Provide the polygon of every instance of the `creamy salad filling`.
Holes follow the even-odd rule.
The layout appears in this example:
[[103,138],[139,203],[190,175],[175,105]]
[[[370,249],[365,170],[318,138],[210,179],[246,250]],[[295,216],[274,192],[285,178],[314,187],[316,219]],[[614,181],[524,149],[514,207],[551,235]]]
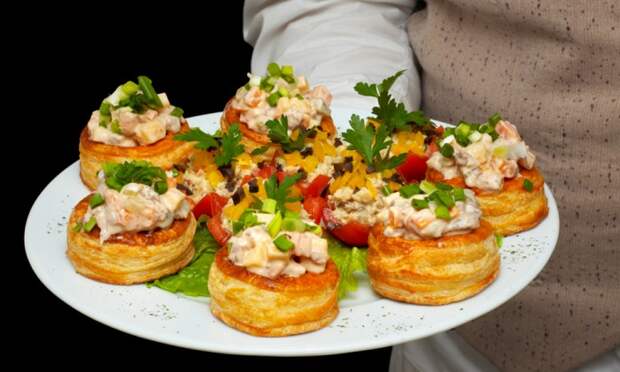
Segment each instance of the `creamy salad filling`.
[[81,222],[82,226],[88,230],[92,229],[92,224],[96,223],[100,230],[100,242],[106,242],[112,235],[125,232],[151,231],[157,228],[165,229],[171,225],[175,219],[186,219],[191,209],[184,193],[173,187],[167,188],[166,192],[158,193],[152,186],[135,182],[131,182],[124,185],[118,190],[109,187],[106,181],[104,172],[100,172],[99,177],[100,181],[95,194],[91,197],[88,209]]
[[434,153],[427,162],[428,166],[441,172],[445,179],[462,176],[467,186],[490,191],[496,191],[501,189],[505,178],[513,178],[519,175],[519,165],[529,170],[534,166],[535,156],[521,138],[515,126],[504,120],[498,120],[494,125],[486,124],[474,130],[471,125],[461,124],[450,132],[446,131],[447,136],[441,141],[440,151]]
[[474,194],[470,189],[453,188],[447,185],[436,185],[424,180],[420,185],[412,184],[403,187],[399,192],[388,195],[383,198],[384,207],[378,214],[377,220],[384,224],[384,235],[392,237],[400,237],[411,240],[434,238],[452,235],[463,234],[479,227],[481,212]]
[[137,83],[130,81],[118,87],[111,95],[104,99],[99,109],[93,112],[88,122],[87,126],[89,137],[92,141],[123,147],[129,147],[153,144],[166,136],[167,132],[176,133],[180,130],[183,111],[178,107],[171,105],[166,94],[162,93],[157,94],[153,88],[150,79],[140,75]]
[[273,279],[281,275],[291,277],[298,277],[306,273],[322,273],[329,258],[327,240],[322,238],[320,227],[298,214],[287,211],[283,217],[279,212],[275,212],[275,200],[265,199],[260,211],[247,210],[233,225],[233,231],[237,231],[228,241],[228,259],[235,265],[245,268],[252,273]]
[[240,120],[248,125],[250,129],[260,133],[268,133],[268,129],[265,124],[267,121],[286,116],[288,121],[289,134],[298,127],[309,129],[319,126],[322,120],[323,116],[330,115],[330,108],[332,96],[327,87],[319,85],[310,90],[307,80],[302,76],[295,76],[291,66],[281,66],[273,63],[268,66],[268,75],[264,77],[248,74],[249,80],[248,84],[238,90],[232,101],[232,108],[241,111]]

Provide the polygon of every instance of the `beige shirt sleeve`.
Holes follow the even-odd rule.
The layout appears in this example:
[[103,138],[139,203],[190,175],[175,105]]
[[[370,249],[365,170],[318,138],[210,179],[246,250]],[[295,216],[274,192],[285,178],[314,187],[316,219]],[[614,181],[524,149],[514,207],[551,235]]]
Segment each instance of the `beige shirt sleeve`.
[[406,74],[398,80],[393,88],[394,96],[406,102],[411,110],[420,106],[420,80],[415,67],[406,29],[407,20],[415,4],[413,0],[367,1],[339,1],[335,0],[317,1],[258,1],[246,1],[244,11],[244,37],[254,48],[252,59],[252,73],[263,74],[269,62],[294,65],[297,73],[307,76],[311,84],[324,84],[333,92],[335,105],[339,106],[367,108],[372,106],[373,101],[354,92],[353,87],[358,81],[379,81],[399,70],[406,69]]

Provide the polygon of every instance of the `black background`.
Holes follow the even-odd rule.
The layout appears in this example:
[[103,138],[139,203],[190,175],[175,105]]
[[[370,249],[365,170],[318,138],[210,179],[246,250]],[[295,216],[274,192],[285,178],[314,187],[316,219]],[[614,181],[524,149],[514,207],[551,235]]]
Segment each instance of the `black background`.
[[[21,217],[16,231],[22,232],[28,212],[37,195],[52,178],[78,158],[78,136],[93,110],[97,109],[102,99],[123,82],[143,74],[151,77],[157,90],[166,92],[173,103],[182,107],[189,116],[222,110],[225,103],[238,87],[248,81],[245,75],[250,69],[251,47],[242,40],[242,2],[218,2],[211,10],[207,2],[189,7],[166,3],[153,10],[155,1],[135,11],[114,3],[98,3],[94,9],[64,8],[56,4],[47,8],[40,6],[28,13],[27,22],[10,28],[8,35],[11,51],[4,56],[10,67],[5,70],[9,79],[17,82],[14,93],[19,108],[9,137],[18,140],[27,138],[27,145],[33,152],[29,155],[10,152],[14,158],[7,159],[14,179],[18,179],[20,187]],[[142,366],[153,365],[162,366],[171,362],[179,368],[196,363],[201,369],[249,367],[274,369],[315,370],[320,367],[335,368],[351,368],[362,367],[366,370],[380,371],[388,369],[390,348],[357,353],[321,357],[299,358],[274,358],[231,356],[182,349],[141,339],[107,327],[81,314],[59,300],[40,283],[30,268],[21,249],[18,278],[11,288],[18,305],[10,308],[15,311],[14,335],[19,349],[32,351],[32,361],[43,361],[49,365],[74,365],[79,360],[87,360],[95,367],[114,366],[127,368],[128,364]],[[18,243],[14,247],[23,247],[22,235],[17,233]],[[36,156],[36,164],[27,160]],[[15,145],[6,142],[6,148]]]

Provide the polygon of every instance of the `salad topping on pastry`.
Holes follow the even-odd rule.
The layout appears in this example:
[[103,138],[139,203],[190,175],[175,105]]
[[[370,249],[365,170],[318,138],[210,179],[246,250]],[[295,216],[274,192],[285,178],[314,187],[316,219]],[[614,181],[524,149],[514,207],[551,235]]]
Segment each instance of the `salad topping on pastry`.
[[124,232],[151,231],[157,228],[165,229],[176,219],[186,219],[191,209],[184,193],[173,187],[168,187],[165,173],[162,169],[141,161],[135,161],[118,164],[107,164],[99,175],[100,182],[96,192],[91,196],[88,209],[81,222],[80,228],[90,232],[97,225],[100,230],[100,243],[104,242],[112,235]]
[[128,147],[153,144],[166,136],[167,132],[176,133],[180,131],[183,110],[178,107],[171,105],[165,93],[158,93],[154,90],[151,80],[145,76],[138,76],[138,83],[129,81],[121,85],[109,96],[102,101],[99,109],[93,112],[87,125],[90,140],[115,146]]
[[442,173],[443,177],[447,179],[462,177],[467,186],[489,191],[496,191],[501,189],[505,178],[513,178],[519,175],[519,166],[528,169],[532,169],[535,162],[535,156],[521,138],[515,126],[495,114],[484,124],[470,124],[462,122],[455,128],[449,128],[445,130],[443,139],[440,143],[440,151],[434,153],[426,163],[429,167]]
[[472,190],[455,187],[444,184],[435,184],[423,180],[419,185],[414,183],[404,186],[398,191],[383,198],[384,207],[377,217],[385,226],[384,235],[392,237],[403,237],[410,240],[425,238],[438,238],[443,236],[463,234],[479,227],[480,223],[481,211]]
[[302,76],[295,76],[292,66],[280,66],[275,63],[270,63],[267,69],[268,74],[263,77],[256,75],[248,74],[249,82],[238,90],[231,103],[233,109],[241,111],[240,120],[253,130],[257,132],[267,134],[269,129],[266,123],[271,120],[286,116],[288,120],[289,135],[295,128],[311,129],[320,126],[323,116],[330,116],[330,105],[333,97],[326,87],[320,85],[310,89],[307,80]]

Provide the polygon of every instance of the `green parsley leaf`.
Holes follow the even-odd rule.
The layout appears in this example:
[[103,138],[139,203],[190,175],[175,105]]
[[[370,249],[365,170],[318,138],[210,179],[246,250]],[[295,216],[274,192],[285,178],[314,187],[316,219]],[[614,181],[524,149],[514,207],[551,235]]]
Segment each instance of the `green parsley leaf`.
[[211,148],[217,148],[218,144],[213,136],[204,132],[199,128],[192,128],[187,132],[175,135],[173,139],[180,141],[196,141],[195,147],[202,150],[207,150]]
[[166,181],[167,178],[165,172],[162,168],[154,166],[150,163],[146,161],[127,161],[120,164],[116,163],[107,163],[103,165],[103,169],[105,176],[105,181],[107,186],[118,191],[124,186],[130,183],[138,183],[147,185],[155,188],[157,192],[161,194],[166,192],[168,187]]
[[215,160],[216,165],[219,167],[230,164],[234,159],[237,156],[244,152],[244,146],[240,143],[242,136],[238,123],[233,123],[229,128],[227,132],[222,136],[221,145],[219,153],[216,155]]
[[268,179],[264,183],[264,187],[268,198],[276,200],[277,204],[277,209],[280,213],[284,214],[285,210],[285,203],[290,202],[294,202],[300,200],[297,198],[293,198],[288,196],[290,188],[298,181],[301,176],[299,173],[292,176],[285,176],[281,183],[278,183],[277,178],[274,174]]

